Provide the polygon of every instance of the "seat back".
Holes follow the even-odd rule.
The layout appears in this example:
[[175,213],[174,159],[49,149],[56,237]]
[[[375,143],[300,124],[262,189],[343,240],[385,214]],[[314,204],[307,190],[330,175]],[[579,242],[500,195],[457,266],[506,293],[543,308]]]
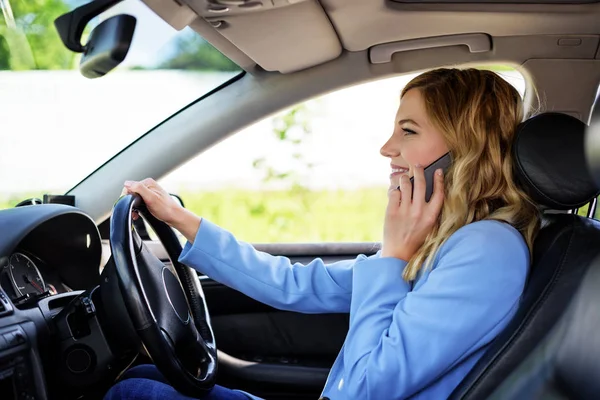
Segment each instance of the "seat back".
[[[586,273],[600,255],[600,225],[597,221],[567,213],[545,214],[541,229],[534,243],[531,271],[518,311],[505,329],[490,345],[483,356],[451,395],[449,399],[484,399],[493,394],[529,356],[532,351],[555,327],[569,306]],[[521,185],[543,208],[557,210],[569,210],[583,206],[597,196],[599,191],[586,166],[584,151],[585,124],[574,118],[563,114],[548,113],[537,116],[523,123],[518,129],[513,150],[515,161],[515,174]]]
[[550,332],[527,356],[521,363],[493,393],[490,398],[494,400],[517,399],[571,399],[594,400],[600,398],[600,334],[600,313],[597,308],[600,303],[600,259],[596,259],[592,264],[583,278],[576,295],[558,323]]

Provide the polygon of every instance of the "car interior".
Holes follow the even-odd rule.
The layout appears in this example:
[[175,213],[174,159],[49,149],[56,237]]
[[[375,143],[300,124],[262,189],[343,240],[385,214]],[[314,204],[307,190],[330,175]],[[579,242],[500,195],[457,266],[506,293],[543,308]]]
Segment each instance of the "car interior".
[[[66,193],[65,204],[35,204],[0,210],[0,373],[0,399],[100,399],[123,372],[134,365],[154,362],[178,391],[198,397],[215,383],[249,392],[266,399],[317,399],[348,330],[348,314],[301,314],[273,309],[176,262],[182,247],[174,231],[150,215],[136,197],[120,197],[123,181],[162,177],[225,138],[278,111],[320,95],[365,82],[441,67],[508,65],[517,69],[526,79],[524,102],[528,116],[518,129],[513,147],[515,179],[543,210],[543,226],[535,242],[529,279],[517,314],[449,398],[454,399],[596,399],[600,397],[600,318],[597,309],[600,284],[600,223],[594,219],[600,187],[600,145],[600,105],[600,0],[139,0],[175,29],[189,27],[242,68],[242,72],[165,120],[115,155]],[[320,256],[327,263],[376,253],[378,243],[284,243],[255,245],[256,249],[304,263]],[[44,295],[20,292],[25,285],[39,286]],[[32,265],[38,273],[35,277],[19,273]],[[135,208],[145,217],[132,223],[131,213]],[[181,325],[187,314],[195,323]],[[586,206],[588,215],[577,215]],[[158,239],[147,234],[151,227]]]

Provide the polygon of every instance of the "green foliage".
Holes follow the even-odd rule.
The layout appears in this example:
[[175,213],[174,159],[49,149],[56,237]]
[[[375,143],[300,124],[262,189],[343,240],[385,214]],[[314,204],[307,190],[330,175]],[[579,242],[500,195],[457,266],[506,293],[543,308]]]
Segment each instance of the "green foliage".
[[512,66],[508,65],[486,65],[482,66],[477,69],[485,70],[489,70],[495,72],[510,72],[515,70],[516,69]]
[[5,37],[0,36],[0,70],[9,70],[10,68],[10,59],[8,55],[9,53],[9,47],[8,42],[3,38]]
[[0,18],[0,69],[23,70],[39,69],[44,70],[51,69],[70,69],[74,67],[75,54],[67,50],[62,43],[53,24],[55,18],[69,10],[69,6],[62,0],[11,0],[10,3],[15,20],[16,28],[9,26],[4,18]]
[[[587,217],[588,210],[589,208],[589,204],[587,204],[577,210],[577,215]],[[591,216],[593,218],[597,219],[599,214],[598,207],[600,207],[600,203],[599,205],[600,200],[600,196],[598,197],[597,198],[597,207],[595,211],[595,215]]]
[[[376,242],[381,240],[383,218],[387,199],[386,188],[369,188],[357,190],[321,191],[312,191],[305,189],[293,188],[289,190],[267,191],[233,190],[222,190],[209,192],[191,191],[183,191],[179,193],[188,209],[234,233],[241,240],[257,243],[295,242]],[[19,202],[30,197],[42,197],[40,193],[22,195],[0,200],[0,210],[12,207]],[[307,209],[306,204],[311,204]]]
[[180,194],[188,209],[230,231],[241,240],[256,243],[299,242],[376,242],[381,240],[383,218],[387,199],[386,188],[369,188],[357,190],[321,191],[312,191],[301,188],[292,188],[291,190],[262,191],[223,190],[212,192],[181,192]]
[[303,187],[300,181],[297,171],[301,169],[309,170],[314,166],[305,160],[300,148],[303,142],[312,132],[310,124],[310,116],[305,103],[294,107],[285,113],[273,119],[272,123],[273,129],[273,133],[283,146],[289,147],[281,151],[289,151],[291,148],[291,158],[295,161],[285,170],[278,170],[273,167],[264,156],[253,160],[252,167],[259,171],[263,176],[262,180],[264,183],[277,182],[287,182],[298,191]]
[[263,182],[267,184],[275,182],[283,183],[290,187],[289,192],[292,197],[296,199],[296,212],[293,214],[265,204],[259,205],[262,213],[271,213],[278,227],[289,226],[295,215],[309,213],[315,200],[309,189],[302,184],[298,171],[310,171],[314,166],[305,160],[301,148],[304,141],[312,132],[310,124],[310,116],[306,104],[301,104],[273,119],[273,133],[283,147],[288,147],[281,150],[291,154],[292,161],[286,170],[277,170],[263,157],[254,160],[252,166],[263,174]]
[[34,198],[42,199],[44,192],[33,192],[29,193],[10,194],[6,197],[0,197],[0,210],[14,207],[17,204],[27,199]]
[[240,67],[226,57],[196,33],[190,33],[179,37],[176,43],[177,49],[175,55],[168,60],[159,65],[158,69],[202,70],[203,71],[240,71]]

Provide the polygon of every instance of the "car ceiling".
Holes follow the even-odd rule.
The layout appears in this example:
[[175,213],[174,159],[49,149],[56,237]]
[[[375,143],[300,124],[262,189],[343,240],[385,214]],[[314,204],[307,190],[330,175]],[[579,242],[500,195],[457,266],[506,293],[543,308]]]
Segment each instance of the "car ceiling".
[[[588,58],[600,58],[597,45],[600,32],[600,3],[576,4],[519,4],[479,3],[472,2],[467,4],[403,2],[373,0],[246,0],[251,4],[262,4],[262,7],[238,7],[231,5],[245,0],[182,0],[181,5],[171,0],[143,0],[168,22],[182,25],[181,18],[175,19],[187,9],[187,19],[191,24],[197,17],[207,22],[220,34],[207,39],[227,55],[231,50],[224,42],[229,42],[249,59],[265,70],[289,73],[335,59],[344,50],[353,52],[366,50],[378,44],[402,41],[418,38],[435,37],[468,33],[482,33],[493,37],[559,35],[565,39],[574,34],[573,40],[582,37],[595,42],[596,47],[581,57]],[[503,55],[510,58],[510,52]],[[225,6],[217,6],[220,1]]]

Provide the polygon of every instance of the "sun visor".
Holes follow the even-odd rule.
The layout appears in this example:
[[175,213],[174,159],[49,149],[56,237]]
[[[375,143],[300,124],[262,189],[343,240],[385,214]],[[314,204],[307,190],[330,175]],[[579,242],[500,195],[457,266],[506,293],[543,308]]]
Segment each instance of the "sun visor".
[[210,23],[223,36],[265,70],[287,73],[307,68],[336,58],[341,54],[342,48],[337,35],[327,15],[319,3],[314,0],[185,0],[186,5],[196,13]]

